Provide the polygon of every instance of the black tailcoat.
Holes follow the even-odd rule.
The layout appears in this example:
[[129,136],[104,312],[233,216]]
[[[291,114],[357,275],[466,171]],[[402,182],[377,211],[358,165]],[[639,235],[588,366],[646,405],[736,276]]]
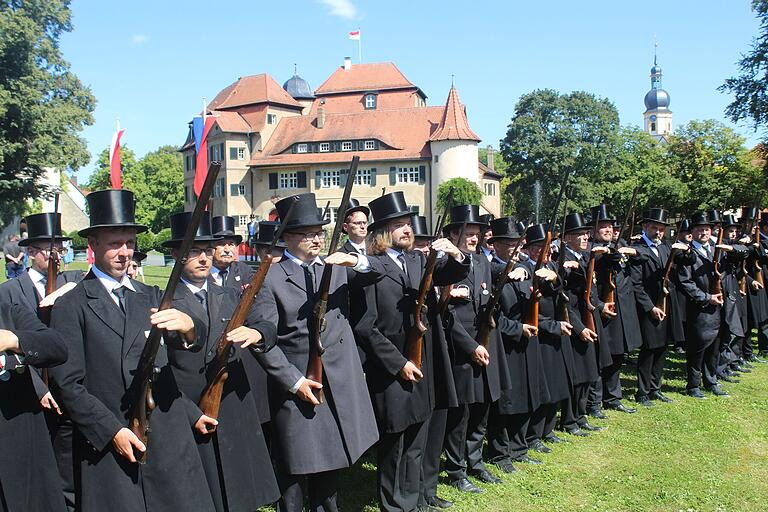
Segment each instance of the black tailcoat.
[[704,348],[716,341],[721,326],[721,311],[722,307],[710,304],[710,283],[714,275],[713,261],[692,247],[690,252],[683,258],[678,259],[678,282],[679,288],[686,298],[686,316],[688,336],[687,342],[694,347]]
[[615,271],[615,303],[616,317],[602,318],[604,336],[601,341],[608,344],[613,355],[629,353],[640,347],[642,343],[635,294],[636,286],[632,277],[631,266],[637,264],[637,258],[627,258],[615,251],[614,253],[596,256],[595,269],[600,297],[604,297],[605,289],[609,286],[610,270]]
[[[634,281],[636,285],[635,295],[637,302],[637,311],[644,349],[655,349],[663,347],[667,344],[670,318],[674,314],[670,302],[672,291],[667,299],[667,317],[661,321],[656,320],[652,317],[651,312],[662,295],[662,284],[665,268],[671,254],[671,246],[665,242],[657,246],[658,257],[645,240],[641,238],[633,243],[632,247],[638,251],[639,256],[631,267]],[[672,280],[672,274],[670,270],[670,283]]]

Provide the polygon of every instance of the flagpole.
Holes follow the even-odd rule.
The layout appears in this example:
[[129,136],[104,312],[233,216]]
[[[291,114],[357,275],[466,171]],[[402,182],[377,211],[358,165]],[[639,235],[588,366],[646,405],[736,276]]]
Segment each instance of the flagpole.
[[362,64],[362,52],[361,48],[362,38],[362,34],[360,29],[358,26],[358,32],[359,34],[358,39],[359,59],[359,64]]

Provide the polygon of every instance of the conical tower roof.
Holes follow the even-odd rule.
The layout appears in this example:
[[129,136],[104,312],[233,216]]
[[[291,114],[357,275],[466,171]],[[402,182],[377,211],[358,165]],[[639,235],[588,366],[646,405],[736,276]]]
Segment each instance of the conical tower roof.
[[452,86],[448,96],[442,120],[435,131],[430,137],[430,141],[451,140],[466,140],[479,142],[481,139],[473,132],[469,126],[465,111],[460,101],[456,88]]

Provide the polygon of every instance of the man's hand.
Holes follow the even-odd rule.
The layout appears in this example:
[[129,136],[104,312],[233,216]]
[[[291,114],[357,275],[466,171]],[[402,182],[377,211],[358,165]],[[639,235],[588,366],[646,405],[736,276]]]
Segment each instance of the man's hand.
[[606,318],[616,317],[617,315],[614,302],[608,302],[604,304],[602,312],[601,310],[601,317]]
[[535,271],[535,275],[541,279],[551,282],[555,280],[558,277],[556,272],[550,269],[546,268],[541,268]]
[[250,346],[255,345],[263,339],[262,334],[257,330],[245,326],[241,326],[227,333],[226,337],[227,341],[234,343],[239,344],[241,348],[246,348]]
[[522,281],[528,278],[528,272],[523,267],[518,267],[509,272],[508,277],[509,281]]
[[568,322],[562,321],[559,322],[560,326],[561,334],[564,335],[570,336],[572,333],[572,326],[573,325]]
[[715,247],[723,251],[728,252],[732,252],[734,249],[732,245],[724,244],[717,244]]
[[407,382],[416,382],[420,381],[423,377],[423,373],[417,368],[415,364],[408,360],[401,370],[397,373],[400,377]]
[[182,334],[194,333],[194,322],[190,316],[176,309],[166,309],[159,312],[156,307],[151,309],[150,323],[155,327],[169,331],[177,331]]
[[349,254],[339,251],[329,255],[324,259],[324,263],[332,265],[342,266],[349,267],[353,267],[357,264],[358,260],[358,256],[354,253]]
[[201,434],[206,435],[212,433],[216,428],[218,424],[217,420],[203,414],[197,421],[193,428]]
[[19,346],[19,342],[18,338],[16,334],[9,330],[4,329],[0,329],[0,352],[10,351],[15,352],[20,352]]
[[582,341],[589,343],[593,343],[597,341],[598,337],[597,333],[596,333],[590,329],[586,328],[581,331],[579,336]]
[[720,294],[712,294],[709,300],[709,304],[718,306],[722,306],[723,304],[723,300],[722,293],[718,293]]
[[651,316],[654,320],[659,321],[659,322],[664,320],[666,316],[666,313],[661,309],[657,307],[653,307],[651,311]]
[[146,447],[142,442],[130,429],[123,427],[117,432],[113,438],[112,443],[117,453],[125,458],[130,462],[135,463],[136,459],[134,455],[134,448],[142,453],[146,451]]
[[452,287],[449,292],[450,298],[460,298],[465,299],[469,298],[469,288],[465,286],[461,286],[459,287]]
[[751,286],[753,291],[757,291],[764,288],[763,287],[763,286],[759,281],[755,280],[753,282],[752,280]]
[[688,244],[681,242],[677,242],[673,243],[672,248],[681,251],[685,252],[689,250],[690,250],[690,246]]
[[571,260],[563,262],[563,266],[564,268],[568,268],[575,269],[579,268],[580,265],[578,261]]
[[53,306],[56,300],[63,295],[70,291],[76,287],[77,283],[71,282],[67,282],[61,287],[41,300],[38,307],[44,307]]
[[618,249],[619,253],[624,255],[628,257],[637,255],[637,250],[633,248],[629,247],[622,247]]
[[320,403],[315,396],[312,391],[314,389],[322,389],[322,384],[313,380],[306,378],[302,384],[298,389],[296,393],[299,398],[314,405],[319,405]]
[[475,350],[472,355],[473,361],[477,364],[481,366],[487,366],[490,362],[490,355],[485,347],[479,345]]
[[523,334],[527,337],[529,338],[537,335],[538,333],[538,327],[531,325],[527,324],[523,324]]
[[434,241],[433,240],[431,247],[435,250],[439,252],[443,252],[447,254],[457,261],[462,263],[464,256],[461,252],[451,241],[446,238],[440,238]]
[[42,397],[40,401],[40,405],[45,409],[49,410],[53,410],[59,415],[63,414],[62,413],[57,403],[53,397],[50,391]]
[[591,250],[592,253],[596,255],[605,254],[609,253],[610,249],[606,246],[594,246]]

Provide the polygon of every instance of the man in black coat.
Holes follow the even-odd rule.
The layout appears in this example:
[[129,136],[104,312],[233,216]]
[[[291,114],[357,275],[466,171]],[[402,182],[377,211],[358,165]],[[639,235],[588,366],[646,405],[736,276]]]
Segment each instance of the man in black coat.
[[[686,305],[687,299],[678,286],[678,281],[676,277],[679,272],[677,260],[680,257],[676,255],[675,262],[671,271],[669,303],[669,324],[671,339],[674,344],[676,353],[684,354],[685,350],[687,334],[686,311]],[[683,219],[679,224],[675,242],[689,246],[692,240],[690,232],[690,223],[689,219]],[[678,255],[688,251],[680,250]]]
[[[263,321],[255,321],[256,312],[252,308],[245,324],[227,333],[226,338],[232,345],[226,350],[230,353],[225,371],[229,374],[223,386],[217,418],[218,426],[208,434],[196,434],[197,445],[217,512],[251,512],[279,498],[279,492],[268,451],[260,426],[260,420],[243,363],[246,358],[254,358],[250,351],[263,352],[276,344],[275,324]],[[182,271],[181,283],[176,289],[172,306],[196,319],[206,327],[192,348],[176,343],[169,345],[169,363],[181,390],[186,396],[199,404],[212,370],[211,365],[217,357],[219,340],[241,297],[234,288],[223,288],[208,282],[216,237],[211,236],[210,216],[205,214]],[[172,238],[162,245],[172,248],[172,257],[179,258],[178,250],[191,217],[189,211],[172,215],[170,219]]]
[[368,218],[370,214],[370,208],[360,204],[358,200],[351,198],[345,213],[345,218],[342,226],[342,230],[347,236],[347,240],[342,247],[342,252],[351,253],[366,254],[366,245],[365,241],[368,233]]
[[[84,512],[107,510],[133,512],[176,509],[210,511],[214,506],[192,432],[206,432],[215,421],[203,415],[199,408],[180,392],[167,361],[167,350],[161,345],[154,363],[158,370],[152,389],[156,407],[152,413],[147,447],[128,427],[131,403],[136,399],[136,369],[151,327],[177,332],[189,343],[194,343],[202,326],[174,308],[153,313],[161,298],[160,290],[129,279],[125,274],[135,246],[136,234],[147,228],[134,222],[135,196],[128,190],[107,190],[90,193],[87,198],[92,224],[79,233],[88,237],[95,259],[91,271],[67,296],[67,300],[57,301],[52,312],[52,327],[61,333],[70,352],[67,362],[51,370],[50,377],[58,387],[58,399],[75,424],[74,457],[79,476],[76,480],[78,509]],[[146,464],[137,465],[135,451],[146,452]]]
[[219,238],[215,243],[215,251],[210,279],[218,286],[229,287],[241,291],[248,285],[254,272],[252,266],[243,261],[238,261],[238,247],[242,241],[242,236],[235,233],[235,219],[231,216],[216,216],[211,219],[213,232],[215,236]]
[[31,379],[32,367],[42,368],[60,364],[67,359],[66,345],[57,332],[48,328],[25,306],[0,300],[0,412],[0,438],[4,441],[0,456],[0,509],[4,512],[61,512],[66,510],[60,479],[46,424]]
[[[438,371],[444,371],[449,362],[438,356],[446,354],[434,350],[435,334],[439,327],[434,294],[427,294],[426,313],[421,319],[426,328],[421,348],[421,369],[406,356],[406,340],[414,322],[412,316],[426,262],[424,255],[418,251],[411,251],[413,240],[410,210],[401,191],[375,198],[369,205],[376,221],[369,230],[367,249],[370,258],[385,269],[374,284],[364,288],[365,303],[361,318],[355,324],[356,337],[366,353],[366,380],[373,403],[379,430],[377,477],[380,510],[415,510],[418,506],[422,457],[426,442],[427,424],[435,405],[436,389],[442,384],[434,379]],[[433,250],[445,253],[448,257],[439,258],[433,277],[433,285],[446,285],[462,279],[469,269],[469,261],[448,239],[437,239],[432,244]]]
[[686,311],[689,337],[686,349],[687,394],[698,399],[706,398],[701,389],[702,385],[716,395],[727,395],[718,384],[716,370],[721,322],[721,313],[723,302],[723,293],[712,293],[715,289],[714,280],[719,278],[715,275],[713,261],[715,249],[710,242],[712,225],[705,213],[699,212],[691,217],[692,249],[685,260],[679,263],[678,283],[687,300]]

